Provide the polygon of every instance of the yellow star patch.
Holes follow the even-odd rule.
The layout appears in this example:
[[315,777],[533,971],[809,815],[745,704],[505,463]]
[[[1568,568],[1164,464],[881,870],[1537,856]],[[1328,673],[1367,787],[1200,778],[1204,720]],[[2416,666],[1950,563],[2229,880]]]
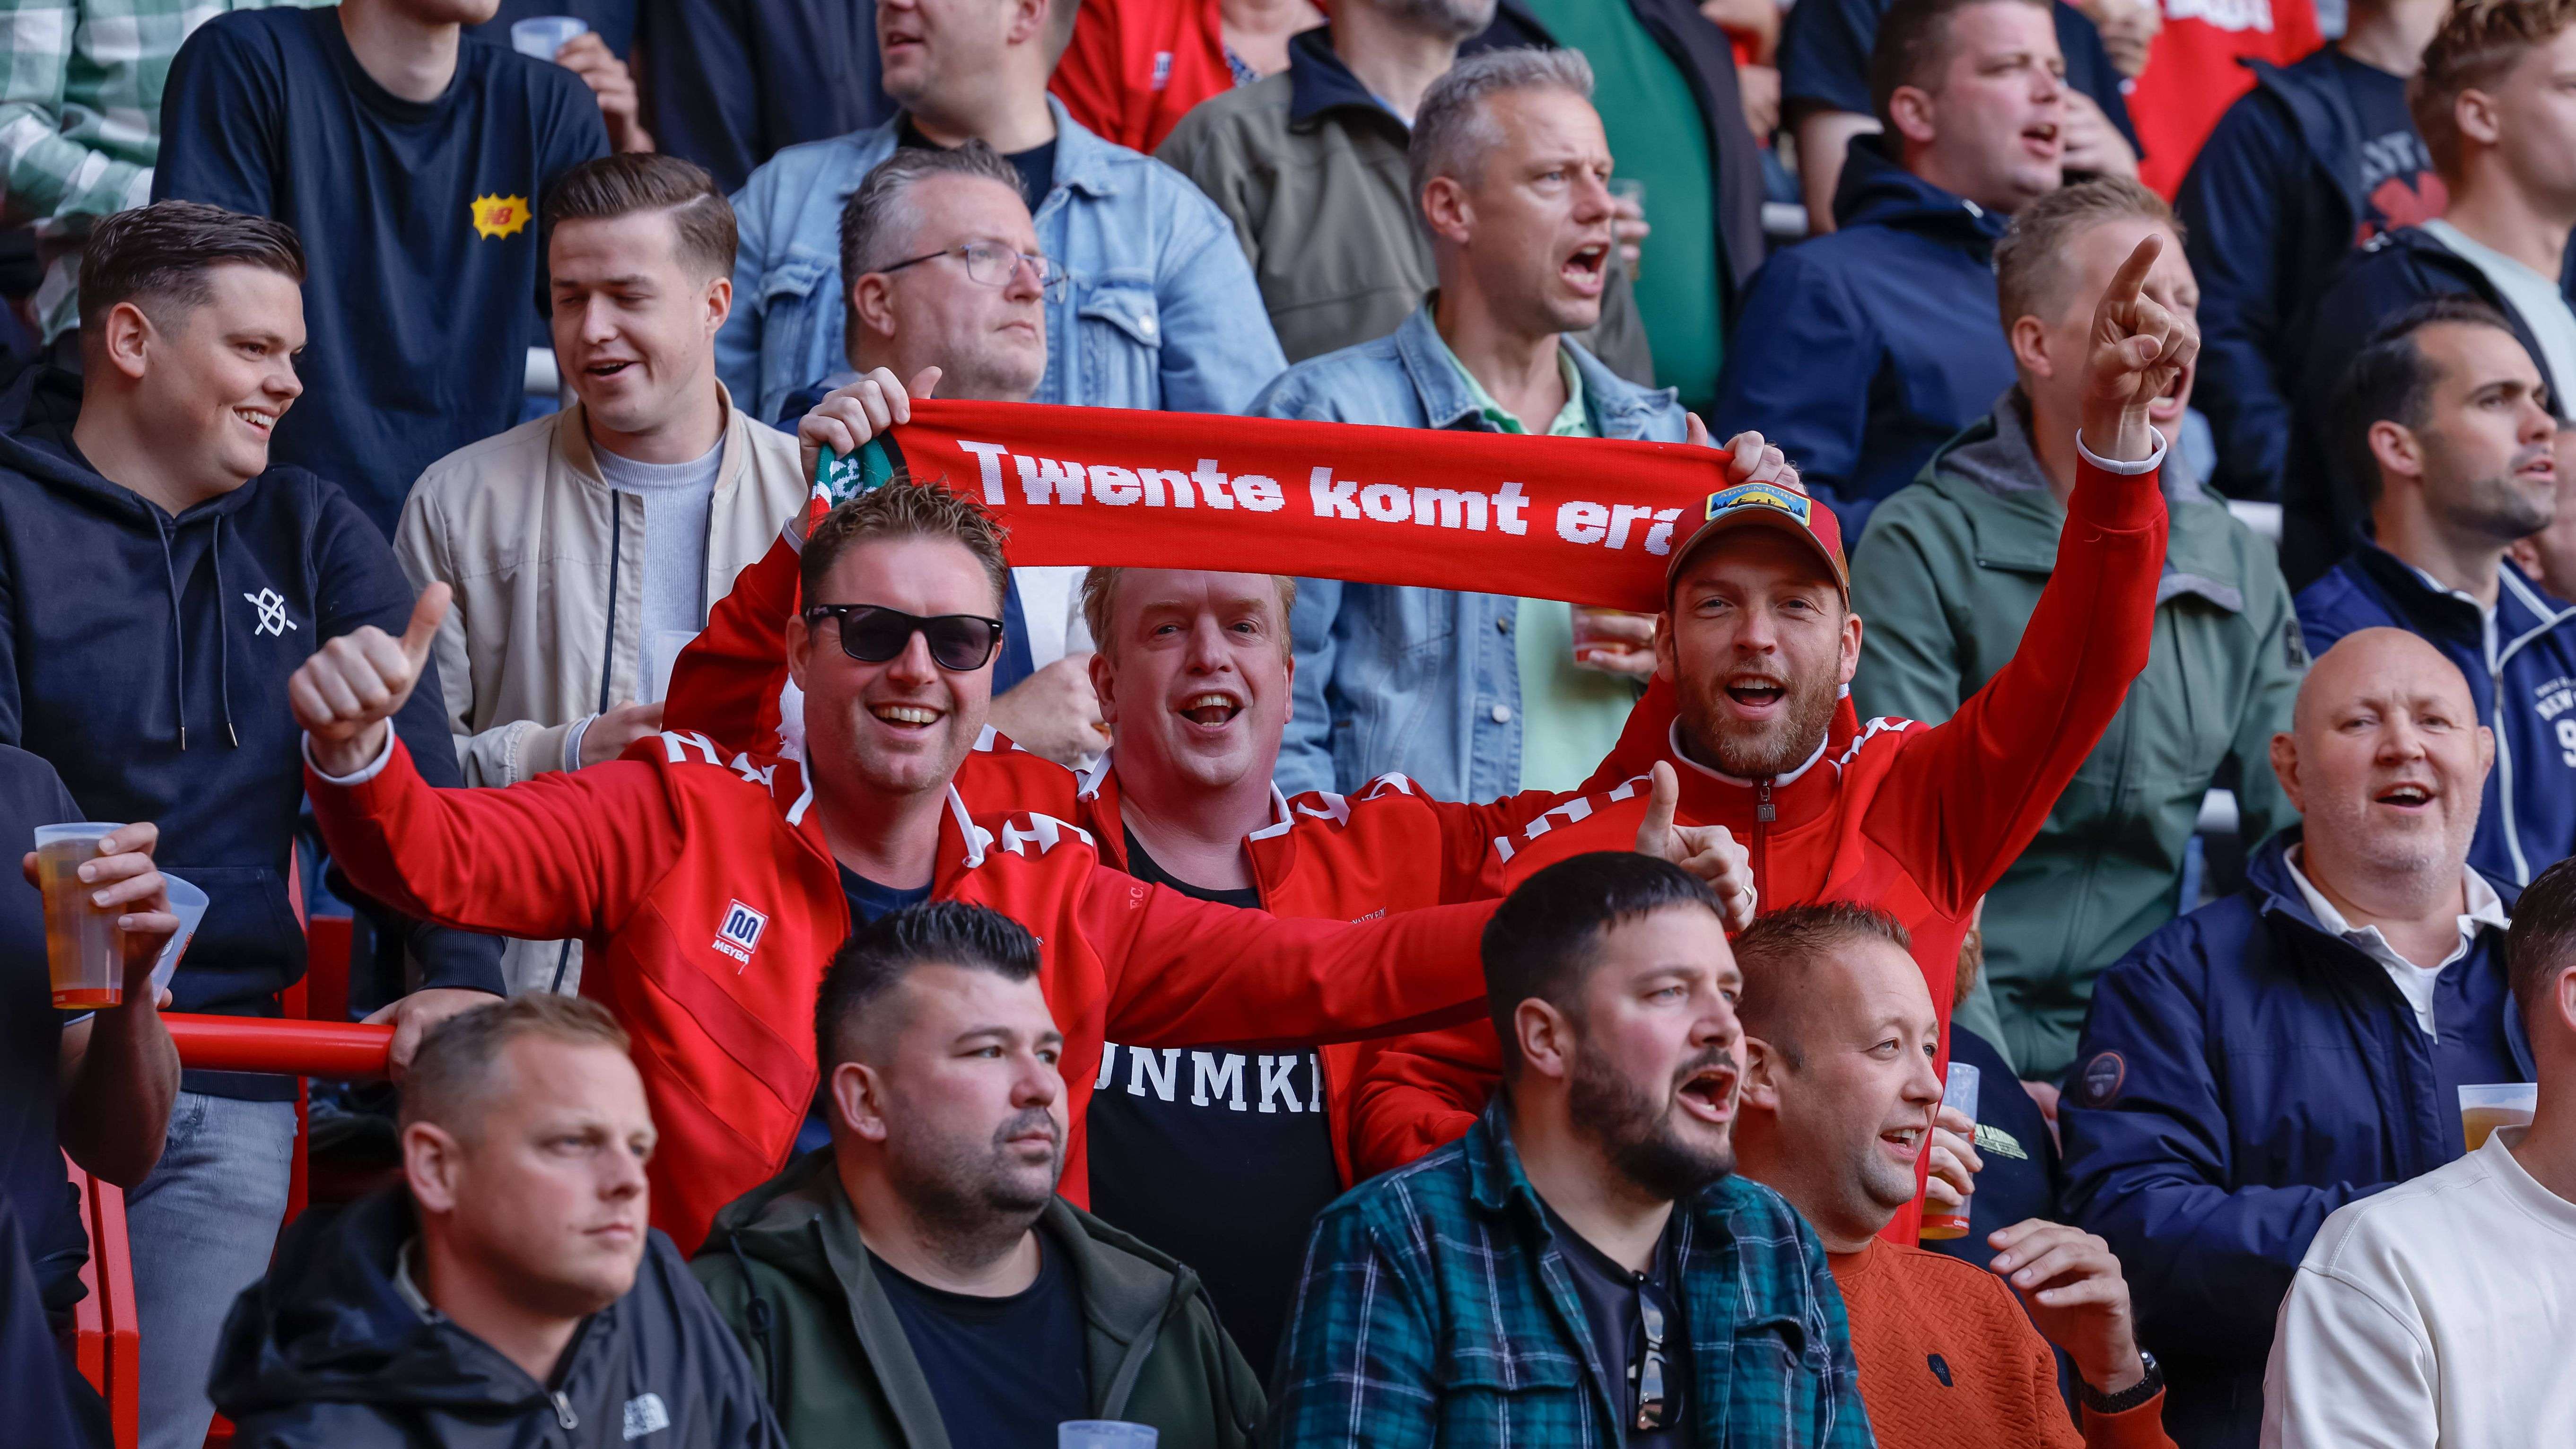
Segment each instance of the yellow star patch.
[[487,238],[506,238],[524,229],[530,219],[530,210],[525,197],[488,195],[475,197],[471,203],[472,222],[478,235]]

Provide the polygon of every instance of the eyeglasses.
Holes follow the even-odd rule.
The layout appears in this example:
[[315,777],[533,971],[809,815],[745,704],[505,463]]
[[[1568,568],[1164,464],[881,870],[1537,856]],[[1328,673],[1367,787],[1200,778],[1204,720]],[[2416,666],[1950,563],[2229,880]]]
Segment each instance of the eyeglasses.
[[932,660],[942,669],[958,673],[973,672],[989,662],[1005,630],[1001,620],[965,614],[919,616],[879,605],[813,605],[802,612],[809,625],[827,617],[838,621],[841,646],[849,658],[866,663],[886,663],[903,654],[916,632],[926,640]]
[[1674,1406],[1666,1388],[1665,1325],[1664,1311],[1641,1285],[1637,1297],[1644,1352],[1630,1371],[1632,1398],[1635,1405],[1634,1428],[1643,1432],[1664,1429],[1672,1422]]
[[1061,293],[1067,274],[1043,254],[1019,253],[1007,245],[992,241],[972,241],[900,261],[876,270],[881,274],[890,274],[937,258],[953,256],[962,260],[969,279],[986,286],[1005,287],[1012,283],[1023,263],[1031,269],[1041,290],[1051,296]]

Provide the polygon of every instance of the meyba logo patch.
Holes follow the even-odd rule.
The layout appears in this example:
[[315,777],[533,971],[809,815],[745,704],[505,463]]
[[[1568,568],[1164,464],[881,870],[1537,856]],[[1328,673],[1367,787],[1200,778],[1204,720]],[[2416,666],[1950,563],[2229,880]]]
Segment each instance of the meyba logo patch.
[[748,965],[769,920],[767,915],[736,899],[731,899],[721,917],[713,948],[736,961],[739,969]]

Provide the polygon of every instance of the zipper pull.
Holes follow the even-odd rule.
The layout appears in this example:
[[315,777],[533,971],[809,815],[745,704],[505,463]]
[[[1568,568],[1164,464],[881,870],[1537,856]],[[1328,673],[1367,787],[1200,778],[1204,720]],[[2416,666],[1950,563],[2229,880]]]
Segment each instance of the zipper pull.
[[560,1427],[569,1432],[578,1429],[579,1421],[564,1392],[557,1390],[551,1394]]
[[1758,786],[1758,795],[1757,821],[1770,824],[1776,820],[1776,812],[1772,800],[1772,781],[1766,777]]

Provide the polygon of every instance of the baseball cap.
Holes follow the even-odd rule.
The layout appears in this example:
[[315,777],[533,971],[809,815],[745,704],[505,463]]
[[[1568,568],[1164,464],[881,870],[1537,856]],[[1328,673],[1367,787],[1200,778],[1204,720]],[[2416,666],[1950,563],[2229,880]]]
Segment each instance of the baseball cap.
[[1713,539],[1739,529],[1756,527],[1776,530],[1796,538],[1816,553],[1847,598],[1849,591],[1849,577],[1837,518],[1832,511],[1797,486],[1775,483],[1745,483],[1723,488],[1707,496],[1702,522],[1672,554],[1667,571],[1666,587],[1668,596],[1686,562]]

